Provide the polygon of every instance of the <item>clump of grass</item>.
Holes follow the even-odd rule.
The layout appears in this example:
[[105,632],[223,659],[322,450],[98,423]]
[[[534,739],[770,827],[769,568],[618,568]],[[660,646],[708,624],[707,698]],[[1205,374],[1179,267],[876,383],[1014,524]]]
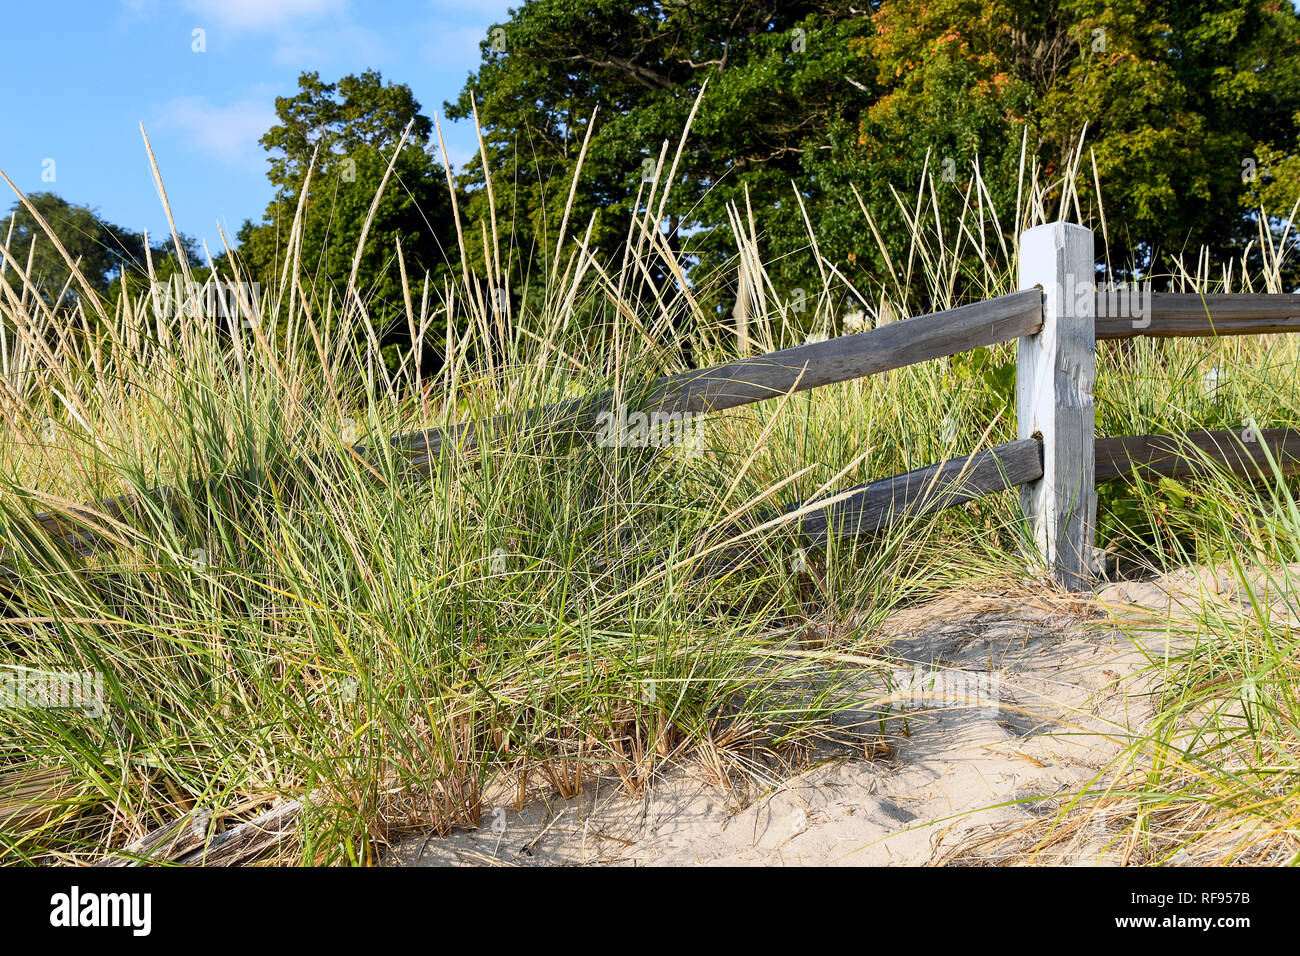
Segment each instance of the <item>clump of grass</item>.
[[1273,459],[1256,480],[1231,473],[1205,456],[1188,457],[1199,477],[1178,483],[1181,508],[1168,509],[1167,486],[1137,481],[1131,489],[1140,510],[1160,517],[1158,549],[1149,553],[1151,573],[1164,561],[1195,569],[1193,590],[1172,600],[1166,613],[1128,614],[1103,626],[1122,628],[1146,656],[1147,665],[1121,685],[1149,705],[1150,718],[1135,725],[1125,746],[1081,791],[1061,796],[1060,811],[987,839],[974,856],[1016,863],[1117,861],[1137,865],[1294,865],[1300,858],[1300,541],[1300,496],[1279,462]]
[[[461,237],[482,237],[486,272],[441,285],[410,276],[400,316],[417,340],[445,321],[444,368],[427,378],[413,353],[385,363],[373,313],[354,276],[342,293],[312,284],[294,221],[280,285],[232,320],[191,306],[171,315],[150,294],[106,306],[83,280],[56,304],[22,270],[20,250],[2,250],[13,284],[0,283],[0,412],[7,422],[0,459],[0,668],[7,673],[90,671],[104,676],[103,717],[45,708],[0,710],[0,777],[42,812],[14,812],[0,792],[0,858],[36,862],[92,860],[189,813],[211,813],[211,832],[253,816],[279,797],[312,797],[282,860],[361,864],[401,830],[475,826],[502,783],[522,801],[537,786],[571,794],[593,767],[614,768],[630,790],[645,785],[661,762],[694,751],[720,771],[761,772],[757,754],[789,755],[811,746],[859,677],[835,662],[872,654],[877,623],[897,604],[971,577],[1026,576],[1015,495],[998,496],[806,556],[791,524],[765,522],[770,509],[1011,439],[1012,345],[772,401],[708,419],[700,455],[683,447],[607,448],[515,413],[606,389],[622,400],[647,378],[752,352],[846,332],[846,301],[870,325],[1013,290],[1016,234],[1046,218],[1052,195],[1067,209],[1071,184],[1022,182],[1018,207],[1000,218],[977,174],[957,222],[941,222],[929,180],[902,206],[912,232],[899,243],[872,230],[892,268],[874,289],[856,289],[828,264],[803,313],[781,300],[765,271],[752,221],[734,209],[735,269],[691,281],[741,284],[747,304],[732,318],[705,314],[658,231],[666,184],[648,183],[621,263],[594,262],[567,213],[543,275],[518,278],[500,271],[509,224],[458,222]],[[1202,359],[1186,345],[1102,354],[1099,432],[1178,430],[1181,391]],[[1242,346],[1231,367],[1254,401],[1269,396],[1269,427],[1295,411],[1292,378],[1260,349]],[[502,419],[418,465],[420,438],[392,443],[394,434]],[[99,542],[88,556],[51,539],[41,512]],[[753,559],[718,575],[709,560],[730,544],[715,529],[743,538]],[[120,494],[133,496],[125,510],[80,505]],[[243,282],[237,254],[222,281]],[[528,295],[491,296],[525,281]]]
[[[1125,838],[1142,861],[1158,864],[1293,864],[1300,859],[1300,578],[1300,505],[1292,482],[1273,461],[1268,479],[1254,485],[1216,469],[1187,492],[1186,510],[1176,519],[1183,533],[1168,535],[1167,542],[1185,564],[1203,564],[1226,570],[1230,588],[1202,587],[1197,602],[1136,635],[1146,644],[1159,691],[1153,723],[1122,755],[1102,792],[1085,806],[1088,813],[1101,807],[1124,826]],[[1147,493],[1149,506],[1159,507],[1158,493]]]
[[[6,435],[0,467],[1,665],[8,674],[89,672],[103,676],[103,717],[50,708],[0,709],[0,774],[6,782],[55,774],[59,786],[43,792],[49,813],[0,816],[0,851],[7,860],[90,861],[186,814],[211,813],[211,832],[254,816],[280,797],[311,798],[285,859],[321,863],[372,861],[380,843],[408,826],[436,832],[478,824],[489,787],[505,781],[522,800],[533,786],[573,792],[593,767],[613,767],[631,789],[642,786],[660,763],[694,749],[719,768],[756,772],[758,753],[790,754],[813,744],[832,710],[845,705],[833,652],[866,647],[881,612],[933,575],[937,563],[897,532],[794,564],[791,528],[745,521],[804,489],[765,448],[785,440],[781,415],[823,415],[799,404],[771,419],[722,423],[697,457],[680,448],[609,448],[516,418],[472,448],[448,448],[419,469],[391,434],[507,414],[608,387],[624,394],[645,376],[678,370],[670,315],[689,306],[689,287],[647,291],[645,262],[631,257],[616,275],[597,268],[580,244],[544,278],[545,293],[507,317],[483,291],[505,277],[465,275],[460,286],[405,296],[416,329],[440,308],[453,331],[440,378],[426,382],[414,360],[385,366],[369,309],[350,285],[342,297],[310,286],[299,266],[296,222],[284,282],[262,302],[232,319],[192,305],[171,316],[149,295],[108,307],[88,288],[55,308],[34,289],[20,297],[2,285]],[[759,559],[723,576],[704,574],[711,528],[739,526]],[[807,652],[808,623],[840,615],[827,656]],[[95,546],[89,555],[53,539],[51,519]],[[819,461],[838,472],[862,454],[826,436],[850,462]],[[125,509],[84,505],[109,496],[128,496]],[[6,268],[21,271],[20,257],[6,249]],[[644,257],[660,254],[643,232]],[[602,328],[575,327],[578,313]]]

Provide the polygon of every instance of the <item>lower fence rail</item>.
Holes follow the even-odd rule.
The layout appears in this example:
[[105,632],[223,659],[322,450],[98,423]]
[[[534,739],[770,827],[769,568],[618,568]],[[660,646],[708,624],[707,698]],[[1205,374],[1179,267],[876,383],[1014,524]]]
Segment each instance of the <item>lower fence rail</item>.
[[[829,536],[841,537],[879,531],[901,520],[926,515],[1039,479],[1043,472],[1041,443],[1034,439],[1024,439],[859,486],[845,495],[835,495],[833,502],[800,518],[800,528],[803,535],[816,543],[824,543]],[[809,507],[806,503],[791,511]]]
[[1254,478],[1269,478],[1272,473],[1271,460],[1285,476],[1300,473],[1300,431],[1288,429],[1246,429],[1237,430],[1207,430],[1175,435],[1152,435],[1097,439],[1096,444],[1096,482],[1138,476],[1187,477],[1204,476],[1217,470]]

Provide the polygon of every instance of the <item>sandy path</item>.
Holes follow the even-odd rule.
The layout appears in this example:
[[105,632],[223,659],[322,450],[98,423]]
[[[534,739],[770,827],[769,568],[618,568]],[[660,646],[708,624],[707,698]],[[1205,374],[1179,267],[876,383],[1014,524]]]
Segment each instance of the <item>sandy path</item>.
[[[405,840],[389,849],[389,865],[604,865],[914,865],[944,861],[979,837],[1016,828],[1057,809],[1059,796],[1088,785],[1150,716],[1142,693],[1147,659],[1126,635],[1111,625],[1102,608],[1130,604],[1167,613],[1171,592],[1196,583],[1187,579],[1110,586],[1093,603],[1052,604],[1022,595],[999,597],[956,596],[897,614],[886,627],[890,656],[902,674],[917,665],[944,676],[939,700],[926,700],[886,724],[887,756],[862,759],[868,741],[880,742],[878,710],[857,710],[837,718],[841,737],[861,730],[860,744],[827,750],[814,765],[765,789],[722,788],[691,762],[673,766],[640,794],[626,795],[615,778],[593,778],[582,795],[568,800],[538,798],[518,812],[509,806],[486,812],[480,830]],[[1080,832],[1066,859],[1081,863],[1118,862],[1122,852],[1100,825]],[[963,688],[985,695],[973,705],[954,704],[953,691]],[[879,696],[882,686],[863,685],[864,699]]]

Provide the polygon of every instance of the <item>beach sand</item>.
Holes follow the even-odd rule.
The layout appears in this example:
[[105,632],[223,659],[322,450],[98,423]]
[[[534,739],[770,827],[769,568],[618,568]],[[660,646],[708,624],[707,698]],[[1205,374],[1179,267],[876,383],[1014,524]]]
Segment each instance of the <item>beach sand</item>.
[[[1201,570],[1106,586],[1084,601],[1061,594],[957,594],[898,612],[886,623],[886,653],[899,674],[919,665],[924,673],[951,675],[944,689],[965,686],[984,692],[973,706],[936,699],[890,715],[882,728],[879,706],[848,710],[836,718],[828,742],[793,772],[754,775],[724,784],[701,761],[668,762],[640,792],[628,793],[616,775],[592,774],[580,795],[567,799],[538,791],[518,812],[504,792],[485,810],[480,828],[440,837],[418,835],[396,841],[382,857],[387,866],[468,865],[912,865],[1003,862],[1029,845],[1008,836],[1040,832],[1069,796],[1105,780],[1114,759],[1150,721],[1149,697],[1158,660],[1170,651],[1162,629],[1142,631],[1133,626],[1177,616],[1207,593],[1233,600],[1227,573]],[[1134,847],[1099,813],[1038,861],[1087,865],[1126,863]],[[882,686],[862,683],[863,699],[879,698]]]

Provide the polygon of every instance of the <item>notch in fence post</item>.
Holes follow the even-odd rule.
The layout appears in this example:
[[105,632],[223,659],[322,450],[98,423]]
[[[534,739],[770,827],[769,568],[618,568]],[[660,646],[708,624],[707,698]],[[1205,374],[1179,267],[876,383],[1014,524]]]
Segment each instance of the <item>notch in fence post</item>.
[[1041,287],[1043,294],[1043,326],[1037,334],[1019,338],[1017,362],[1017,437],[1038,439],[1042,442],[1043,478],[1021,486],[1022,505],[1029,521],[1034,545],[1056,583],[1072,591],[1089,588],[1093,574],[1095,482],[1095,283],[1093,231],[1078,225],[1054,222],[1028,230],[1020,236],[1019,288]]

